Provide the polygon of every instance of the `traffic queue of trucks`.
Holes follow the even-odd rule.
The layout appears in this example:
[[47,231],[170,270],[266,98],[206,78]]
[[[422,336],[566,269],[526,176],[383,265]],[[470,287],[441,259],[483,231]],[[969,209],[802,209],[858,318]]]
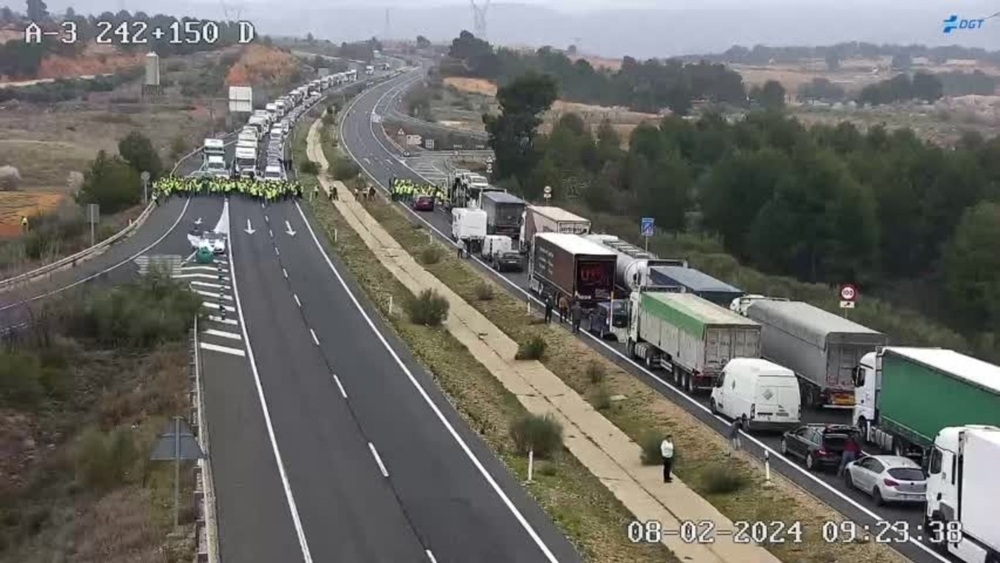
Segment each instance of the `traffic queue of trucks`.
[[[254,110],[247,122],[238,134],[232,162],[226,162],[225,142],[221,139],[205,138],[202,149],[204,160],[204,168],[208,174],[220,177],[236,176],[251,178],[261,176],[269,180],[285,180],[284,168],[281,164],[281,148],[289,131],[293,114],[298,106],[312,95],[314,100],[326,88],[357,80],[357,70],[351,70],[318,78],[294,89],[284,96],[268,104],[261,110]],[[267,154],[263,171],[258,168],[261,159],[260,147],[265,138],[275,149]]]

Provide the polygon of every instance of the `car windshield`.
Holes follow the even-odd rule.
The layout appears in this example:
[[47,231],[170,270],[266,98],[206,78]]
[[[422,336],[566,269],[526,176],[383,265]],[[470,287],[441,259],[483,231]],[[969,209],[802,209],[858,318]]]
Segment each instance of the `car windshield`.
[[888,469],[888,474],[893,478],[902,481],[926,481],[926,476],[922,470],[923,469],[912,467],[899,467],[895,468]]

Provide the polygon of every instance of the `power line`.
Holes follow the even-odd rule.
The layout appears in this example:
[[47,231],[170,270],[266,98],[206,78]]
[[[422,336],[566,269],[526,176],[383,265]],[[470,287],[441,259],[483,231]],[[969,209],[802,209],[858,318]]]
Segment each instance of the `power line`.
[[474,18],[474,32],[477,38],[486,40],[487,32],[487,12],[490,5],[490,0],[485,0],[482,4],[477,4],[476,0],[470,0]]

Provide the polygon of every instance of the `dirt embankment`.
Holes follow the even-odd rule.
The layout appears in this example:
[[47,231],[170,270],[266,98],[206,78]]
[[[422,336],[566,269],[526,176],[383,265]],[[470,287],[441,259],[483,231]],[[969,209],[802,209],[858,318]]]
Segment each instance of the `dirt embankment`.
[[239,59],[228,71],[226,81],[227,86],[243,86],[264,83],[278,83],[286,81],[295,71],[298,66],[298,60],[293,55],[280,50],[259,45],[249,45],[243,50]]

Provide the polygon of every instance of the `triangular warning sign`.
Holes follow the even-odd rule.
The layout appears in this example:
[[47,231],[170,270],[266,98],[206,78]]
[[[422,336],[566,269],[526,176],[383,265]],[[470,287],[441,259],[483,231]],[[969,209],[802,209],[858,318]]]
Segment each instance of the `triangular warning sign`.
[[399,129],[397,133],[398,136],[405,136],[405,131],[401,129]]

